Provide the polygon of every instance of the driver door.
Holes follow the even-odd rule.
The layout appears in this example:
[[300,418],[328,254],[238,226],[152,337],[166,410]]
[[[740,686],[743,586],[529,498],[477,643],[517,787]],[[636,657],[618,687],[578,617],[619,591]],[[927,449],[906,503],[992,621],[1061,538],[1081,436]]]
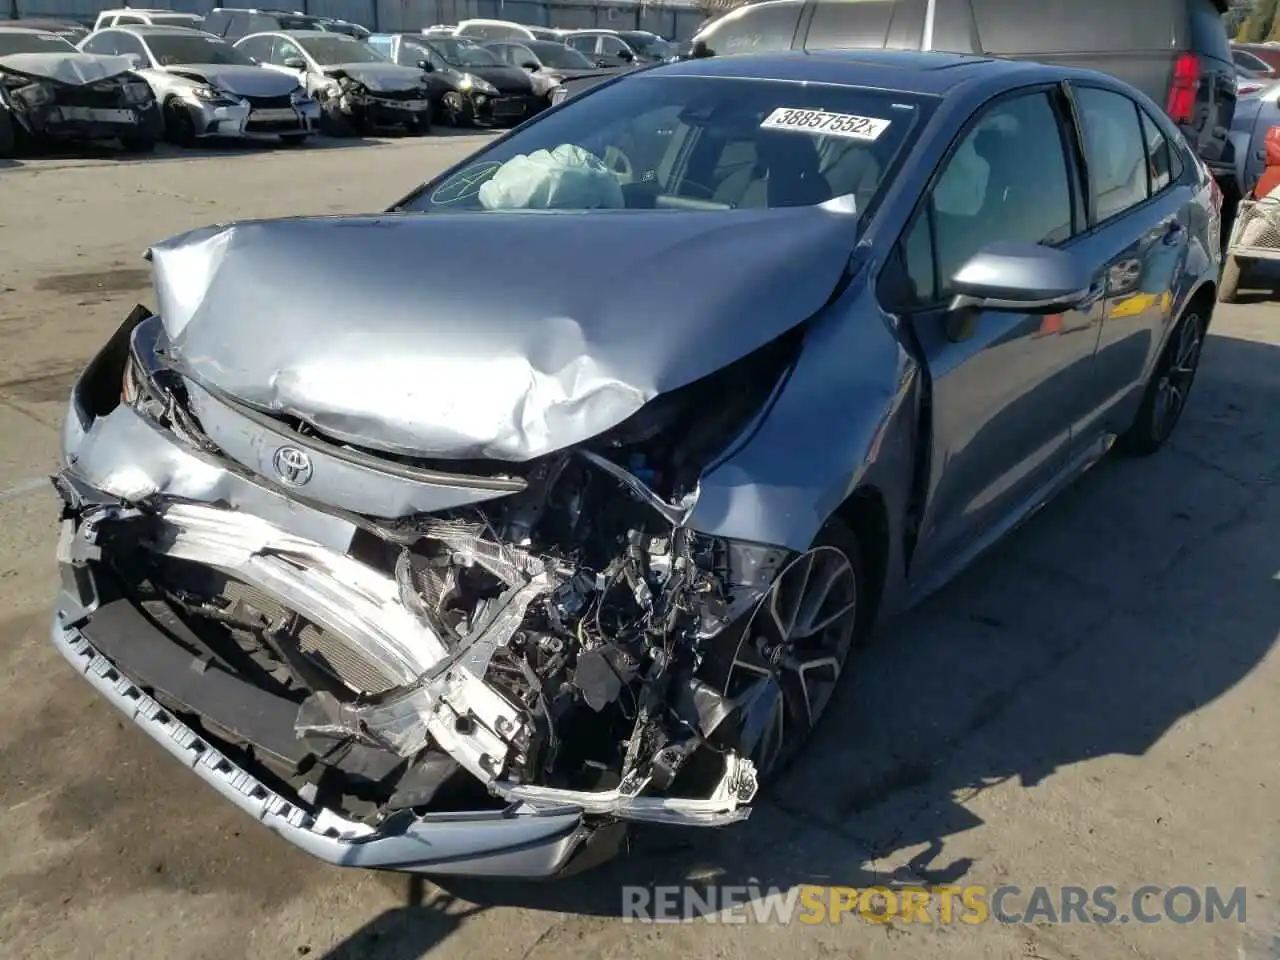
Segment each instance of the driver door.
[[905,309],[927,365],[931,391],[929,473],[911,578],[915,587],[928,590],[1040,503],[1040,498],[1067,470],[1073,425],[1093,402],[1095,347],[1102,316],[1103,263],[1096,267],[1096,293],[1077,309],[1049,315],[987,310],[951,311],[951,277],[973,256],[994,241],[1017,241],[1079,250],[1074,238],[1086,225],[1077,165],[1068,145],[1070,129],[1060,92],[1051,88],[1017,92],[984,107],[942,165],[896,252],[914,308]]

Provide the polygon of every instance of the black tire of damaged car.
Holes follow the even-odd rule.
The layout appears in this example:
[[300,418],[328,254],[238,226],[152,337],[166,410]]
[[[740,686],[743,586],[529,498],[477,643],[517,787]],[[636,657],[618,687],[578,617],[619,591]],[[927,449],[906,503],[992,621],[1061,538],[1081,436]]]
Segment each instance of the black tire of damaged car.
[[15,124],[9,111],[2,100],[2,95],[0,95],[0,159],[15,156],[17,144],[15,130]]
[[158,104],[139,112],[137,128],[138,132],[120,137],[122,149],[130,153],[150,153],[154,151],[158,141],[163,137],[165,130],[164,116]]

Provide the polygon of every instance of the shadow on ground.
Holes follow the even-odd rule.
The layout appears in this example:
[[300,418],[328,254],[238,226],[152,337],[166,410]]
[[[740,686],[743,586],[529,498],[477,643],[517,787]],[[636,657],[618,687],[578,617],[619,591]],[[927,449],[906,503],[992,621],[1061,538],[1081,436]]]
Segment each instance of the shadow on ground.
[[[325,958],[417,958],[461,924],[460,902],[476,910],[501,905],[606,917],[623,913],[623,887],[694,882],[786,888],[808,883],[862,886],[894,880],[948,884],[963,879],[974,862],[944,856],[947,839],[982,824],[965,802],[974,792],[1007,780],[1033,786],[1063,767],[1109,755],[1142,756],[1177,721],[1230,690],[1265,657],[1280,628],[1280,543],[1262,511],[1280,508],[1267,494],[1280,474],[1280,426],[1272,413],[1280,403],[1280,349],[1256,343],[1213,336],[1186,416],[1173,445],[1150,459],[1106,461],[944,591],[882,631],[845,681],[839,702],[824,720],[799,766],[760,803],[748,823],[723,831],[640,829],[627,856],[583,875],[543,884],[440,880],[440,897],[424,903],[418,884],[404,906],[374,919]],[[898,873],[877,873],[874,860],[897,853]]]

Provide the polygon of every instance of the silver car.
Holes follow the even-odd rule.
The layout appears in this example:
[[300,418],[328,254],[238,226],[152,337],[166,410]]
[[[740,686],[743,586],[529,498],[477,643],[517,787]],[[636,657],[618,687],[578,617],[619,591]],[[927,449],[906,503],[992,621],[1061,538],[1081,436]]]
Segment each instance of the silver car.
[[630,821],[714,827],[745,818],[760,783],[781,776],[823,714],[858,646],[876,624],[935,589],[1114,447],[1150,455],[1171,435],[1186,402],[1215,303],[1221,203],[1206,169],[1156,103],[1124,84],[1089,70],[938,54],[861,52],[698,59],[622,75],[534,119],[417,189],[382,215],[256,221],[197,229],[151,248],[157,313],[138,306],[77,381],[65,426],[59,593],[52,641],[88,681],[207,784],[286,839],[330,863],[451,874],[549,876],[610,853]]
[[170,141],[185,146],[205,138],[272,139],[286,145],[300,144],[319,129],[320,109],[296,80],[262,68],[224,40],[190,28],[156,25],[110,27],[93,33],[79,45],[87,53],[124,55],[134,63],[136,73],[146,79],[163,109],[166,134]]
[[367,43],[339,33],[301,30],[254,34],[238,40],[235,47],[265,67],[296,79],[322,106],[326,132],[336,135],[349,135],[384,126],[405,127],[422,135],[430,131],[432,120],[431,88],[423,69],[393,63]]

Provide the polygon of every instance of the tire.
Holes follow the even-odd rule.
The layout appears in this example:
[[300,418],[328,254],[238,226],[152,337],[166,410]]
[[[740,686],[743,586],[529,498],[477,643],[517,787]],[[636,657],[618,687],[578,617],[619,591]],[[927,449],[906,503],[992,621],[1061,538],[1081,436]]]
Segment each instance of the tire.
[[474,113],[460,93],[449,91],[442,99],[442,103],[448,123],[455,127],[475,127],[475,118]]
[[164,106],[164,124],[166,140],[177,146],[184,147],[190,146],[196,141],[196,129],[190,113],[177,99],[166,102]]
[[1224,259],[1220,281],[1218,298],[1220,302],[1229,303],[1236,303],[1238,299],[1238,292],[1245,265],[1239,258],[1233,255],[1226,255]]
[[413,135],[418,136],[423,136],[431,134],[432,122],[432,111],[429,109],[417,115],[407,126],[408,131]]
[[15,124],[7,110],[0,107],[0,158],[10,158],[17,155],[17,140],[14,130]]
[[[784,566],[761,601],[711,645],[698,675],[731,698],[742,696],[768,677],[756,709],[746,705],[743,715],[725,723],[741,724],[736,747],[750,753],[762,785],[777,781],[795,761],[838,690],[850,655],[865,642],[868,602],[861,547],[853,530],[834,518],[823,527],[810,549]],[[819,623],[837,613],[842,614],[821,630],[815,635],[775,645],[769,641],[781,635],[780,623],[789,619],[795,629],[802,617]],[[810,614],[800,598],[829,580],[831,587]],[[788,662],[806,664],[799,669],[787,667]],[[775,600],[781,615],[770,615]],[[759,731],[758,739],[748,733],[749,727]],[[804,585],[797,598],[796,584]],[[743,743],[743,736],[756,742]]]
[[[1194,302],[1179,321],[1165,346],[1148,383],[1134,422],[1118,442],[1119,451],[1132,456],[1149,456],[1162,448],[1172,434],[1184,411],[1198,368],[1202,348],[1208,325],[1209,310]],[[1171,386],[1176,390],[1177,404],[1172,407],[1173,397],[1168,391]]]

